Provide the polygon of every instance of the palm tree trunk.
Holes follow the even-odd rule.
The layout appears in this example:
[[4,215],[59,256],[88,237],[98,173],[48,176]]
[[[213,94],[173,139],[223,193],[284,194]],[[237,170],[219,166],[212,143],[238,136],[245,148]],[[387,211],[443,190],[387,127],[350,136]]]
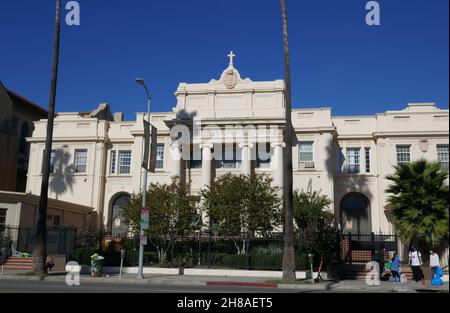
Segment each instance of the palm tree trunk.
[[283,268],[283,279],[288,280],[295,279],[295,266],[293,216],[293,177],[292,154],[292,133],[291,110],[291,88],[290,63],[288,41],[288,34],[287,15],[286,0],[281,0],[282,17],[283,21],[284,53],[285,80],[286,88],[285,96],[286,100],[285,116],[286,124],[284,135],[284,139],[286,146],[284,153],[283,171],[284,173],[284,188],[283,192],[284,202],[284,243]]
[[53,128],[54,117],[57,79],[58,70],[60,31],[60,14],[61,0],[56,0],[55,32],[54,35],[54,50],[52,70],[51,85],[48,116],[47,127],[43,168],[40,198],[38,210],[38,215],[36,229],[35,241],[33,249],[33,268],[34,272],[44,274],[47,272],[46,266],[47,250],[47,229],[46,225],[48,197],[49,177],[50,160],[52,144]]

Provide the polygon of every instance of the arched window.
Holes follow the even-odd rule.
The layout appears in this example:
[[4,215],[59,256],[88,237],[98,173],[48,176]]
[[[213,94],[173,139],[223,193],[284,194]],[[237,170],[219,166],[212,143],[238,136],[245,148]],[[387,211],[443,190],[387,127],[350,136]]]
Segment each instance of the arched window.
[[29,136],[29,126],[27,122],[24,122],[22,125],[20,133],[19,152],[23,154],[27,154],[28,150],[28,144],[25,138]]
[[129,195],[125,194],[121,194],[116,197],[112,203],[111,214],[110,225],[111,223],[111,231],[112,235],[119,235],[127,233],[128,229],[128,225],[124,224],[124,220],[122,214],[122,210],[123,206],[127,204],[129,199]]
[[345,196],[341,203],[341,219],[344,233],[348,233],[351,232],[357,234],[369,234],[371,231],[370,204],[369,200],[364,195],[357,193],[353,193]]

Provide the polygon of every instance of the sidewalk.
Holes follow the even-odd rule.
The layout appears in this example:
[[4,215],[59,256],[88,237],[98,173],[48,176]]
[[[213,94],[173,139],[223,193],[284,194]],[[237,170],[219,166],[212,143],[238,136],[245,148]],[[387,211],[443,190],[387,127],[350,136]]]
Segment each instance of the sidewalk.
[[[315,284],[310,283],[309,280],[305,280],[298,284],[284,284],[273,282],[273,278],[261,277],[235,277],[213,276],[170,275],[145,275],[145,279],[137,279],[135,274],[124,274],[121,279],[118,275],[105,275],[102,277],[93,277],[86,275],[81,275],[80,282],[91,283],[132,284],[170,285],[181,286],[222,286],[271,288],[288,289],[295,289],[301,291],[311,291],[318,292],[322,291],[335,292],[353,292],[357,293],[362,292],[389,293],[428,292],[449,292],[449,286],[447,282],[442,287],[428,286],[424,286],[420,283],[410,282],[403,284],[395,284],[388,282],[383,282],[378,286],[367,286],[364,281],[352,280],[342,281],[338,283],[332,282],[323,282]],[[65,273],[54,273],[43,278],[35,276],[28,276],[9,274],[0,276],[0,280],[39,280],[65,282]]]

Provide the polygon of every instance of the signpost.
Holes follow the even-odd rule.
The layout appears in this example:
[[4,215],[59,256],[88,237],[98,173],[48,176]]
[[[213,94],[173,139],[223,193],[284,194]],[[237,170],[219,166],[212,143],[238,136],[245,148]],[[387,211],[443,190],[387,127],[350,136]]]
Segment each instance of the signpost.
[[144,207],[144,208],[141,209],[141,229],[148,230],[149,228],[149,208]]
[[144,130],[144,153],[142,163],[142,168],[147,169],[147,171],[149,167],[148,164],[149,159],[150,135],[150,125],[151,125],[148,121],[144,120],[143,122]]
[[141,235],[140,238],[140,245],[144,246],[147,245],[147,239],[148,241],[147,235]]
[[144,154],[142,162],[142,167],[152,173],[155,173],[156,163],[157,138],[157,129],[152,125],[148,121],[144,120]]
[[123,260],[125,256],[125,249],[121,249],[121,257],[120,268],[119,279],[122,279],[122,272],[123,264]]

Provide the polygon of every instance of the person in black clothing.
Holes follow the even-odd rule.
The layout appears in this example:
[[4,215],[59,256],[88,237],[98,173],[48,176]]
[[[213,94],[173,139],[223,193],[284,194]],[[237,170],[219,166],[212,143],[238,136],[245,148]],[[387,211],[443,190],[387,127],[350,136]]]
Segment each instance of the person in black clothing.
[[379,274],[381,280],[383,277],[384,270],[385,264],[385,249],[383,245],[380,245],[380,246],[376,253],[375,252],[374,261],[378,263],[379,267]]

